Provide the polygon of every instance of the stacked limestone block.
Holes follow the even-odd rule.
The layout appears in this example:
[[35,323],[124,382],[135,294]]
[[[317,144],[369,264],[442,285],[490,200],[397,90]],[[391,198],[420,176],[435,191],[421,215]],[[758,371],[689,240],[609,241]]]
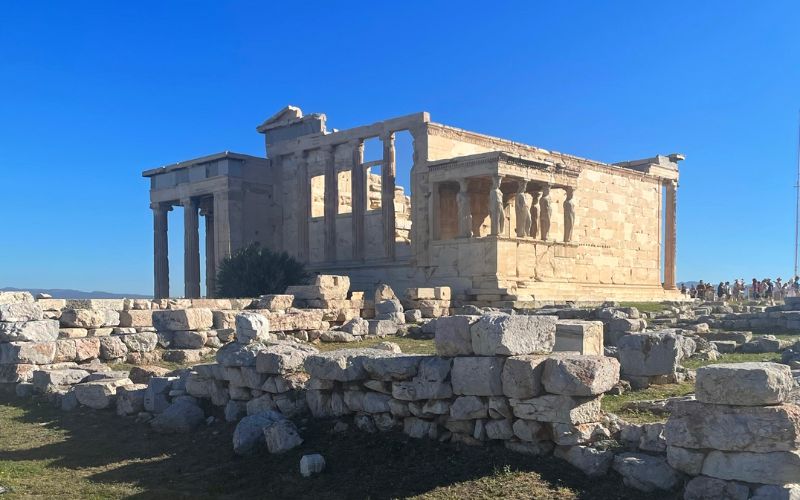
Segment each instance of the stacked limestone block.
[[317,275],[313,284],[293,286],[288,287],[285,293],[294,296],[294,306],[298,308],[319,309],[324,311],[323,317],[325,321],[342,323],[354,318],[361,316],[361,310],[367,308],[363,294],[355,291],[349,299],[350,278],[346,276],[328,275]]
[[676,403],[665,428],[668,462],[676,469],[696,477],[687,484],[685,498],[796,498],[800,491],[796,483],[800,483],[800,406],[788,401],[790,394],[796,388],[788,366],[771,363],[714,364],[697,370],[696,400]]
[[555,448],[560,456],[590,474],[605,474],[614,454],[590,447],[591,443],[609,436],[610,432],[604,427],[600,403],[601,395],[619,381],[619,363],[613,358],[564,353],[551,354],[555,341],[556,317],[492,314],[481,316],[454,316],[436,320],[437,356],[395,354],[373,349],[342,350],[307,356],[304,367],[311,377],[306,394],[310,411],[316,417],[337,417],[353,414],[356,427],[368,432],[383,431],[400,427],[410,436],[436,438],[478,445],[494,439],[503,442],[508,448],[531,454],[546,454]]
[[270,321],[266,316],[253,312],[244,312],[236,316],[236,340],[225,345],[216,353],[216,363],[195,366],[187,378],[186,389],[190,395],[211,400],[212,404],[225,407],[226,418],[230,421],[235,421],[245,415],[252,415],[269,410],[277,410],[288,417],[303,413],[306,409],[304,390],[308,377],[302,370],[303,362],[306,356],[318,352],[315,348],[295,341],[275,340],[270,331]]
[[182,363],[198,362],[211,353],[213,348],[222,344],[213,327],[214,319],[212,311],[206,308],[191,308],[189,309],[178,309],[156,310],[152,311],[152,321],[156,331],[155,335],[157,344],[165,349],[161,357],[167,361]]
[[[319,339],[320,332],[327,330],[330,326],[329,322],[323,319],[327,311],[320,309],[297,309],[293,307],[294,296],[286,294],[262,296],[248,304],[248,311],[260,314],[270,319],[271,335],[278,340],[293,338],[304,341]],[[235,336],[236,316],[243,311],[237,310],[213,310],[213,325],[221,344],[232,341]]]
[[432,288],[408,288],[406,291],[404,304],[407,309],[420,311],[422,318],[436,318],[450,315],[452,306],[451,301],[451,291],[450,287],[434,287]]
[[664,384],[682,382],[686,377],[686,372],[680,365],[681,361],[690,357],[696,349],[695,341],[680,334],[669,331],[642,333],[626,335],[619,339],[617,356],[621,364],[623,378],[629,382],[633,388],[646,388],[653,384]]
[[39,304],[42,309],[44,319],[52,319],[59,320],[61,315],[62,310],[66,308],[67,300],[65,299],[43,298],[37,298],[35,303]]
[[35,302],[31,294],[27,292],[0,292],[0,387],[7,391],[14,391],[19,383],[29,384],[32,380],[34,371],[40,367],[52,365],[56,359],[58,331],[58,320],[44,319],[41,306]]

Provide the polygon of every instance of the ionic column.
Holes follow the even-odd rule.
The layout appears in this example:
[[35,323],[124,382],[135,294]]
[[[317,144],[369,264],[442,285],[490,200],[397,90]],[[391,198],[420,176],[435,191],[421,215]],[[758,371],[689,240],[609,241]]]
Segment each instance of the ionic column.
[[496,236],[501,235],[504,231],[505,216],[503,194],[500,188],[502,177],[498,176],[492,176],[492,185],[489,194],[489,207],[491,227],[490,230],[490,234]]
[[154,296],[156,299],[169,297],[169,272],[168,249],[168,213],[171,209],[171,205],[159,203],[152,203],[150,206],[153,211],[154,249]]
[[206,284],[206,297],[211,298],[215,296],[216,284],[216,268],[214,226],[213,199],[208,198],[203,200],[203,205],[201,208],[201,215],[203,216],[205,224],[205,262]]
[[242,209],[242,196],[240,192],[226,191],[213,192],[214,234],[214,247],[215,267],[218,268],[223,260],[231,255],[243,246]]
[[297,175],[297,181],[296,190],[297,194],[296,203],[297,231],[297,257],[300,262],[309,262],[309,227],[311,196],[311,189],[307,161],[304,153],[300,152],[295,154],[295,163]]
[[668,290],[676,290],[676,219],[677,197],[677,181],[672,180],[666,183],[665,218],[664,271],[664,282],[663,287]]
[[381,186],[382,190],[381,203],[384,234],[384,253],[386,257],[393,260],[395,257],[395,234],[396,222],[395,203],[396,169],[395,136],[393,132],[381,138],[383,143],[383,163],[381,171]]
[[337,257],[336,250],[337,243],[336,230],[336,217],[338,210],[338,177],[335,162],[335,147],[330,145],[323,148],[323,156],[325,164],[324,183],[325,187],[324,198],[324,250],[325,260],[329,262],[335,261]]
[[574,194],[574,188],[570,187],[565,188],[566,196],[563,206],[564,214],[564,242],[571,242],[572,240],[573,231],[575,220],[575,211],[573,198]]
[[349,144],[352,149],[351,181],[352,239],[352,256],[354,260],[363,260],[365,257],[365,217],[367,206],[367,193],[366,172],[363,165],[364,144],[362,140],[356,140]]
[[544,184],[542,191],[542,196],[539,205],[540,211],[539,218],[540,224],[541,240],[546,241],[548,238],[550,229],[552,213],[552,209],[550,195],[550,185]]
[[459,191],[457,194],[457,199],[459,230],[459,237],[463,237],[468,238],[472,236],[472,220],[470,202],[470,197],[468,191],[468,183],[467,179],[459,179]]
[[200,297],[200,274],[198,212],[198,206],[196,201],[190,197],[181,201],[181,204],[184,208],[184,266],[185,298],[195,298]]

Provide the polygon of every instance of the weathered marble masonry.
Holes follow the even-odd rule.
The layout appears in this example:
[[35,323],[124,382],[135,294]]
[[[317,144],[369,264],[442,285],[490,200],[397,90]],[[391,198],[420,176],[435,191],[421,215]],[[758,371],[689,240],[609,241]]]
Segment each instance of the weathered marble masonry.
[[[398,289],[425,286],[450,286],[457,301],[487,305],[520,306],[568,301],[679,299],[675,285],[676,217],[679,153],[610,165],[430,122],[429,113],[417,113],[345,130],[327,130],[325,114],[304,115],[299,108],[288,106],[256,128],[264,136],[267,158],[224,152],[143,172],[151,181],[150,196],[154,217],[154,245],[155,297],[165,297],[169,294],[168,213],[175,206],[184,207],[185,296],[200,297],[199,215],[205,217],[206,296],[213,296],[216,267],[222,259],[251,241],[289,253],[307,264],[315,272],[349,275],[356,289],[369,290],[384,282]],[[407,132],[413,140],[410,194],[397,184],[396,136]],[[378,141],[383,151],[378,160],[365,161],[365,143]]]

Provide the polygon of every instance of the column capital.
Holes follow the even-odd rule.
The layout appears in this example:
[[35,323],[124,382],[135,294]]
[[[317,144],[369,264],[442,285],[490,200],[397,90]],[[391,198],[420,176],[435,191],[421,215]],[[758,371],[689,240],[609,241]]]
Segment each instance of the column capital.
[[390,141],[393,143],[395,139],[395,132],[393,131],[388,131],[390,132],[385,132],[381,133],[379,137],[381,141],[385,142]]
[[151,202],[150,204],[150,208],[155,211],[163,211],[165,212],[172,211],[172,204],[168,202]]

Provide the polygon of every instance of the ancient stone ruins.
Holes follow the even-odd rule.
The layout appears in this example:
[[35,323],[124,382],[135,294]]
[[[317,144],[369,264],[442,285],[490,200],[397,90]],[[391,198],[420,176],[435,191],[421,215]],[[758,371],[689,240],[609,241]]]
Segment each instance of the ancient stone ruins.
[[[396,288],[449,286],[456,298],[481,306],[522,307],[568,301],[637,300],[678,299],[675,280],[676,223],[675,217],[679,154],[611,164],[602,163],[433,123],[427,113],[413,114],[346,130],[327,130],[325,114],[304,115],[299,108],[288,106],[256,128],[265,138],[267,158],[224,152],[146,171],[142,174],[151,180],[150,197],[154,216],[155,298],[169,296],[168,213],[175,206],[183,206],[185,297],[201,297],[199,215],[205,216],[206,296],[214,296],[216,269],[222,259],[251,241],[291,254],[316,272],[350,276],[356,290],[372,290],[380,282]],[[406,133],[412,140],[410,194],[396,184],[396,139]],[[365,159],[365,149],[372,145],[382,152],[375,159]]]
[[[791,298],[782,306],[734,306],[723,303],[678,303],[658,314],[607,303],[594,309],[563,306],[525,310],[482,308],[453,301],[450,288],[409,288],[399,298],[389,286],[381,285],[371,295],[352,289],[348,276],[320,275],[313,284],[289,288],[286,294],[247,299],[62,300],[32,297],[28,292],[0,292],[0,388],[22,397],[44,398],[67,412],[81,406],[147,422],[159,433],[192,432],[221,418],[237,424],[231,440],[235,453],[246,456],[261,448],[277,454],[301,445],[304,439],[293,421],[300,416],[337,421],[336,427],[371,433],[403,432],[411,437],[460,443],[465,454],[474,446],[502,446],[522,454],[549,456],[592,477],[616,471],[626,486],[643,491],[682,491],[684,498],[793,499],[800,495],[800,458],[800,344],[751,333],[760,327],[800,334],[800,301]],[[669,415],[665,422],[634,424],[601,408],[604,395],[660,384],[694,381],[694,396],[631,403],[640,408]],[[682,365],[688,360],[714,360],[726,352],[782,353],[782,362],[723,363],[690,370]],[[402,336],[434,339],[436,355],[404,354],[390,339]],[[303,477],[321,472],[325,466],[324,449],[321,454],[305,455],[298,466]],[[352,343],[353,348],[319,352],[320,342]],[[165,359],[186,366],[172,371],[149,364]],[[107,364],[122,361],[139,365],[129,371],[112,370]],[[357,348],[357,342],[380,337],[388,340],[369,348]]]

